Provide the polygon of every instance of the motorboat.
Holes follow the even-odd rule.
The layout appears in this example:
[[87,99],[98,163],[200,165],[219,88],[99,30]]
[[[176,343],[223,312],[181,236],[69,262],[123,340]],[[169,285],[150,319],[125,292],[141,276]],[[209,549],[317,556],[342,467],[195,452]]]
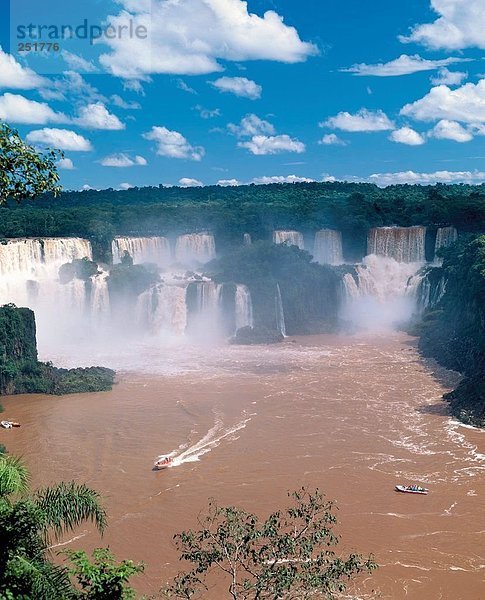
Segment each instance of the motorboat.
[[428,489],[417,485],[406,486],[400,485],[396,485],[395,488],[397,492],[416,494],[427,495],[429,491]]
[[8,421],[2,420],[4,421],[0,421],[0,426],[6,429],[12,429],[10,428],[20,427],[20,423],[12,421]]
[[159,457],[158,457],[154,464],[154,469],[157,470],[162,470],[167,468],[171,466],[174,459],[170,456],[161,456]]

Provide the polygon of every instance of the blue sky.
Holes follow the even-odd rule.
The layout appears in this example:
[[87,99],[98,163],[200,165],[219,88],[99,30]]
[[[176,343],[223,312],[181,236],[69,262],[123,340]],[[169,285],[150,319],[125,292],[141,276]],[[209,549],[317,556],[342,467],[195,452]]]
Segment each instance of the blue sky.
[[[70,189],[165,185],[231,184],[257,182],[339,179],[373,181],[380,185],[404,182],[429,183],[463,181],[481,184],[485,179],[485,62],[485,0],[409,0],[405,2],[312,0],[216,0],[90,0],[75,5],[57,0],[12,2],[1,0],[0,117],[16,127],[35,146],[51,145],[64,148],[66,158],[60,166],[63,186]],[[88,39],[60,39],[52,28],[61,24],[77,25],[85,20],[103,29],[103,35],[92,45]],[[19,52],[19,43],[53,41],[60,45],[57,51]],[[126,38],[119,26],[145,27],[139,37]],[[19,25],[33,24],[32,35],[20,34]],[[114,36],[108,37],[108,24]]]

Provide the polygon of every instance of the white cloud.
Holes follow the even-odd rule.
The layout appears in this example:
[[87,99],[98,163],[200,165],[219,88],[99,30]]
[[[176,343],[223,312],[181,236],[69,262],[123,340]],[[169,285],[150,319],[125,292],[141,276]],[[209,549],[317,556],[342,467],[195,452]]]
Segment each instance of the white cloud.
[[105,105],[101,102],[95,102],[80,108],[78,117],[73,121],[77,124],[83,127],[91,129],[110,130],[120,130],[125,129],[125,125],[118,119],[118,117],[109,112]]
[[28,124],[46,124],[50,122],[55,123],[65,123],[70,120],[62,113],[57,113],[50,108],[48,104],[30,100],[21,95],[6,93],[0,97],[0,119],[10,122]]
[[436,183],[456,183],[461,182],[473,184],[474,183],[481,183],[485,181],[485,172],[469,171],[456,172],[448,171],[438,171],[430,173],[422,173],[411,171],[406,172],[386,173],[381,173],[373,174],[363,180],[377,184],[381,187],[400,184],[415,184],[428,185]]
[[71,159],[69,158],[60,158],[56,163],[57,167],[62,170],[74,170],[75,168],[73,163]]
[[126,190],[134,188],[134,185],[130,183],[126,182],[124,182],[119,184],[119,189],[122,190]]
[[65,100],[69,97],[70,99],[74,98],[81,103],[92,102],[107,102],[107,100],[95,87],[90,84],[78,73],[74,71],[65,71],[62,78],[58,78],[51,82],[48,88],[39,89],[39,92],[43,99],[48,100]]
[[238,143],[238,146],[249,150],[253,155],[270,155],[285,152],[290,152],[303,153],[305,150],[305,144],[296,139],[284,134],[282,135],[270,136],[258,135],[254,136],[248,141]]
[[96,72],[97,68],[92,62],[85,59],[81,56],[77,55],[66,50],[61,51],[61,55],[64,60],[70,69],[74,70],[78,72],[81,71],[87,73]]
[[13,56],[3,51],[0,45],[0,88],[19,89],[35,89],[48,84],[48,80],[39,76],[31,69],[27,67],[23,67]]
[[383,131],[393,129],[394,125],[392,122],[382,110],[372,111],[362,108],[355,115],[348,112],[341,112],[319,125],[322,127],[330,127],[350,132],[364,132]]
[[179,180],[179,183],[181,187],[202,187],[203,183],[200,181],[196,179],[184,177]]
[[178,79],[177,82],[177,87],[182,90],[188,93],[195,94],[193,95],[198,95],[198,92],[191,87],[184,81],[182,79]]
[[439,60],[428,60],[416,55],[411,56],[403,54],[396,59],[386,63],[380,63],[371,65],[363,63],[354,65],[349,68],[340,70],[344,72],[349,72],[359,76],[377,76],[381,77],[398,76],[412,74],[418,72],[432,70],[451,64],[459,62],[465,62],[467,59],[456,58],[452,57]]
[[468,72],[453,71],[449,71],[446,67],[439,70],[437,75],[431,77],[430,81],[433,86],[442,85],[460,85],[468,76]]
[[260,118],[254,114],[248,114],[242,118],[239,125],[229,124],[228,128],[231,132],[239,137],[249,137],[257,135],[275,135],[275,127],[269,122]]
[[204,147],[193,147],[181,133],[167,129],[166,127],[154,126],[151,130],[143,135],[144,138],[156,142],[157,150],[158,155],[174,158],[183,159],[190,159],[196,161],[200,161],[205,153]]
[[176,1],[153,0],[149,8],[146,3],[136,3],[131,0],[117,0],[123,6],[119,14],[108,17],[108,22],[117,27],[127,27],[131,21],[133,28],[144,26],[148,34],[147,40],[137,37],[102,40],[110,46],[110,52],[101,56],[99,61],[113,74],[122,78],[143,80],[153,73],[196,75],[222,71],[219,61],[271,60],[289,63],[302,62],[309,56],[318,52],[314,45],[302,41],[295,28],[285,25],[282,18],[275,11],[266,11],[262,17],[248,12],[247,2],[240,0],[180,0]]
[[29,143],[40,144],[61,150],[74,151],[88,151],[92,150],[91,142],[87,139],[71,130],[52,128],[43,128],[43,129],[31,131],[27,134],[26,139]]
[[468,83],[452,91],[449,87],[442,85],[433,87],[427,95],[413,103],[405,105],[401,110],[401,114],[422,121],[432,121],[442,119],[454,120],[469,123],[485,123],[485,79],[481,79],[477,84]]
[[137,155],[133,158],[123,153],[109,155],[100,160],[100,164],[106,167],[125,168],[135,166],[143,166],[147,165],[147,161],[144,157]]
[[348,143],[337,136],[336,134],[332,133],[333,134],[328,134],[323,136],[321,140],[320,139],[319,144],[324,145],[329,145],[346,146]]
[[116,106],[123,109],[128,110],[134,110],[141,109],[141,105],[137,102],[133,101],[131,102],[126,101],[121,97],[118,95],[112,95],[110,98],[111,102]]
[[309,178],[292,175],[286,176],[264,176],[252,179],[252,182],[256,184],[262,185],[278,183],[300,183],[304,182],[309,183],[314,182],[314,180]]
[[444,119],[438,122],[428,135],[438,139],[445,139],[463,143],[473,140],[473,135],[465,129],[457,122]]
[[213,109],[207,109],[200,105],[196,105],[195,107],[194,105],[194,110],[196,110],[203,119],[209,119],[217,117],[221,115],[221,112],[219,108]]
[[431,0],[431,6],[439,16],[433,23],[418,25],[413,28],[409,36],[400,36],[401,42],[413,42],[422,44],[427,47],[433,49],[445,48],[450,49],[461,49],[472,47],[485,48],[485,0]]
[[394,142],[414,146],[422,145],[426,142],[423,136],[411,128],[407,127],[402,127],[402,128],[395,130],[390,134],[389,139]]
[[222,77],[213,82],[208,82],[214,87],[223,92],[228,92],[241,97],[245,97],[253,100],[261,98],[262,87],[253,81],[243,77]]
[[242,185],[241,182],[236,179],[222,179],[218,180],[216,185],[227,187],[236,186]]

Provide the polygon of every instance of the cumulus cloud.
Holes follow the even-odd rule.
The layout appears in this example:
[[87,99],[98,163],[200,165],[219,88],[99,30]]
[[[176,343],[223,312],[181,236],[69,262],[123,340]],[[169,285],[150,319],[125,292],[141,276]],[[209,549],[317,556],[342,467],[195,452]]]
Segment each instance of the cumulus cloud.
[[180,187],[202,187],[203,183],[197,179],[184,177],[179,180]]
[[262,87],[253,81],[243,77],[222,77],[214,81],[209,83],[220,91],[231,93],[237,96],[244,97],[254,100],[261,98]]
[[80,103],[93,102],[107,102],[107,100],[95,87],[90,84],[78,73],[74,71],[65,71],[62,78],[58,78],[50,82],[49,87],[42,88],[38,91],[44,100],[66,100],[67,98],[74,99]]
[[112,104],[120,108],[127,110],[134,110],[141,109],[141,105],[137,102],[134,101],[128,102],[118,95],[115,94],[110,97]]
[[74,70],[78,72],[81,71],[87,73],[96,72],[97,68],[92,62],[85,59],[81,56],[77,55],[66,50],[61,51],[61,55],[64,60],[70,69]]
[[324,145],[329,145],[346,146],[348,143],[337,136],[336,134],[332,133],[333,134],[328,134],[323,136],[321,140],[320,139],[319,144]]
[[423,136],[411,128],[407,127],[402,127],[402,128],[395,130],[390,134],[389,139],[394,142],[414,146],[425,144],[425,140]]
[[108,111],[105,105],[101,102],[97,102],[86,105],[80,108],[78,117],[73,121],[77,124],[83,127],[91,129],[110,130],[120,130],[125,129],[125,125],[120,121],[118,117]]
[[148,164],[145,158],[139,155],[132,157],[126,154],[122,153],[115,154],[109,155],[100,160],[100,164],[105,167],[124,168],[135,166],[144,166]]
[[194,105],[194,110],[196,110],[203,119],[209,119],[217,117],[221,115],[221,112],[219,108],[213,109],[207,109],[200,105],[196,105],[195,107]]
[[296,139],[284,134],[283,135],[269,136],[259,135],[253,136],[250,140],[243,142],[239,142],[237,146],[248,149],[253,155],[270,155],[285,152],[303,153],[305,150],[305,144]]
[[181,133],[167,129],[166,127],[154,126],[150,131],[143,134],[144,139],[155,141],[158,155],[174,158],[183,159],[188,159],[196,161],[200,161],[205,153],[204,147],[193,147]]
[[124,183],[120,183],[118,187],[121,190],[126,190],[134,188],[134,186],[133,184],[126,182],[122,182]]
[[60,158],[56,163],[57,167],[62,170],[74,170],[75,168],[73,163],[71,159],[69,158]]
[[350,132],[365,132],[382,131],[394,129],[394,124],[382,110],[373,111],[363,108],[355,114],[347,112],[341,112],[319,125],[322,127],[329,127]]
[[447,171],[439,171],[428,173],[409,171],[404,172],[386,173],[378,173],[370,175],[365,181],[371,182],[381,187],[400,184],[415,184],[428,185],[438,183],[458,183],[460,182],[473,184],[474,183],[478,184],[485,181],[485,172],[473,171],[463,171],[459,172]]
[[57,113],[50,108],[48,104],[30,100],[21,95],[6,93],[0,97],[0,119],[10,122],[16,123],[31,124],[64,123],[69,121],[68,117],[61,113]]
[[264,176],[252,179],[252,183],[260,185],[272,184],[277,183],[300,183],[304,182],[309,183],[314,182],[314,180],[309,178],[292,175],[286,176]]
[[465,62],[467,59],[456,58],[452,57],[439,60],[428,60],[416,55],[411,56],[403,54],[396,59],[386,63],[370,64],[361,63],[345,69],[341,69],[342,72],[349,72],[359,76],[374,76],[385,77],[406,75],[424,71],[434,70],[447,65],[459,62]]
[[90,141],[84,137],[71,130],[52,128],[43,128],[43,129],[31,131],[27,134],[26,139],[29,143],[38,144],[68,151],[89,151],[93,149]]
[[400,40],[405,43],[410,42],[419,43],[431,49],[462,49],[470,47],[485,49],[485,5],[484,0],[431,0],[431,7],[439,16],[434,22],[415,26],[409,36],[400,36]]
[[224,187],[237,186],[241,185],[241,182],[236,179],[221,179],[219,180],[218,180],[216,185],[222,186]]
[[468,76],[468,72],[454,71],[449,71],[446,67],[439,70],[437,75],[431,77],[430,80],[433,86],[444,85],[460,85]]
[[405,105],[401,110],[401,114],[422,121],[431,121],[443,119],[453,120],[468,123],[485,123],[485,79],[481,79],[477,84],[468,83],[454,90],[444,85],[433,87],[427,95],[413,103]]
[[154,0],[150,3],[127,0],[117,0],[122,7],[120,14],[108,16],[108,22],[115,27],[126,27],[131,20],[133,27],[146,27],[147,40],[139,37],[104,40],[110,47],[110,51],[100,57],[100,62],[114,75],[125,78],[142,80],[155,73],[195,75],[222,71],[220,61],[270,60],[290,63],[297,63],[318,52],[314,45],[301,40],[296,29],[285,24],[281,16],[273,11],[266,11],[262,17],[248,11],[247,2],[240,0],[180,0],[173,2]]
[[470,141],[473,139],[473,135],[465,129],[457,122],[444,119],[438,122],[428,135],[435,138],[451,140],[462,143]]
[[231,122],[228,126],[229,131],[239,137],[250,137],[256,135],[275,135],[275,127],[269,122],[260,118],[254,114],[248,114],[242,118],[239,125],[231,124]]
[[4,52],[0,45],[0,88],[19,89],[34,89],[48,85],[48,80],[38,75],[31,69],[27,67],[23,67],[13,56]]

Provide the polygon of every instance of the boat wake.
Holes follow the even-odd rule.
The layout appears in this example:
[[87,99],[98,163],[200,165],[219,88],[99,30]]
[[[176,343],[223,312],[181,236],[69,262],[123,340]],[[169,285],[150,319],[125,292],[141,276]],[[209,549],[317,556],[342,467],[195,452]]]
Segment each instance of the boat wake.
[[199,461],[201,457],[219,446],[222,441],[227,440],[231,441],[236,439],[235,433],[245,428],[251,417],[242,420],[234,426],[226,429],[221,419],[217,419],[213,427],[197,442],[191,446],[187,447],[187,445],[182,446],[172,452],[160,455],[158,458],[169,457],[173,459],[168,467],[173,468],[186,463],[195,462]]

